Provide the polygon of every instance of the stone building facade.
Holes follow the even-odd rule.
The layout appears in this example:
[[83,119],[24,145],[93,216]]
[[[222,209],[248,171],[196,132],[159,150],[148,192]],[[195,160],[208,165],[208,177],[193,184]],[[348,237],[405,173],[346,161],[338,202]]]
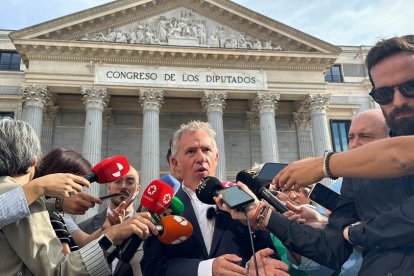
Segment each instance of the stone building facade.
[[[370,87],[364,62],[369,47],[357,46],[335,46],[227,0],[119,0],[17,31],[0,30],[0,111],[3,116],[10,116],[30,122],[41,139],[44,153],[55,147],[64,146],[79,151],[93,164],[110,155],[126,155],[132,165],[140,171],[143,188],[152,180],[169,171],[166,158],[170,137],[180,124],[196,119],[210,121],[216,131],[220,158],[217,175],[221,179],[232,180],[238,171],[263,162],[289,162],[302,158],[321,154],[343,140],[343,132],[334,131],[335,122],[349,122],[356,113],[376,106],[368,96]],[[17,70],[8,67],[6,59],[16,53],[22,62]],[[91,192],[95,194],[104,193],[104,189],[96,184]],[[92,210],[86,217],[97,211]]]

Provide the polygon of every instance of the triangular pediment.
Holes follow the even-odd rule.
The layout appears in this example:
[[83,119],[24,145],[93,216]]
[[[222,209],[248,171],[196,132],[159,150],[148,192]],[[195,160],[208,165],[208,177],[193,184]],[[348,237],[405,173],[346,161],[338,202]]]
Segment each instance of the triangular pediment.
[[[83,50],[91,48],[102,49],[107,53],[114,49],[117,53],[124,51],[132,55],[135,50],[141,54],[151,48],[150,52],[159,51],[163,57],[166,46],[170,53],[171,48],[180,48],[180,54],[188,53],[194,59],[198,54],[193,49],[208,49],[214,57],[224,54],[227,61],[229,55],[239,58],[241,54],[246,61],[250,59],[257,61],[264,56],[264,61],[270,61],[273,57],[277,62],[282,57],[302,59],[309,59],[319,54],[319,59],[330,59],[329,63],[340,53],[339,48],[227,0],[151,0],[119,0],[110,3],[53,20],[11,33],[11,38],[24,59],[28,59],[28,55],[24,54],[34,45],[36,51],[44,50],[50,52],[53,47],[73,49],[77,47]],[[250,57],[258,54],[254,52],[261,52],[260,57]],[[317,61],[322,64],[326,62]]]
[[106,30],[88,33],[81,37],[80,40],[89,41],[95,41],[111,43],[140,44],[144,44],[174,46],[201,47],[234,49],[257,50],[272,50],[279,51],[283,50],[281,45],[276,45],[270,40],[263,40],[254,37],[248,34],[224,25],[192,11],[186,8],[178,8],[173,10],[122,26]]

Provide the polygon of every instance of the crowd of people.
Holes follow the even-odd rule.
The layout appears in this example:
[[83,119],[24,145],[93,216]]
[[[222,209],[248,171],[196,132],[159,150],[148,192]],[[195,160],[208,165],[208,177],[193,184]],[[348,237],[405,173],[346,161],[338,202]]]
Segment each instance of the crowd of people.
[[[107,184],[107,194],[118,194],[108,199],[108,207],[93,217],[77,225],[69,214],[81,214],[104,201],[86,192],[92,185],[84,176],[91,172],[92,165],[76,151],[59,147],[42,156],[39,139],[30,125],[22,121],[10,119],[0,120],[0,255],[0,275],[233,275],[413,275],[412,268],[414,261],[414,239],[411,231],[413,226],[414,188],[411,184],[414,159],[410,153],[414,144],[411,137],[414,133],[414,35],[380,40],[368,53],[366,60],[372,87],[370,94],[381,108],[362,112],[353,119],[349,131],[349,151],[338,153],[328,152],[325,156],[308,158],[291,163],[277,174],[269,187],[290,210],[282,214],[278,212],[266,200],[261,200],[242,182],[236,184],[254,199],[242,209],[229,209],[221,195],[214,197],[215,204],[202,203],[195,193],[204,177],[215,175],[219,154],[215,140],[215,132],[208,122],[194,121],[181,125],[172,137],[167,158],[173,175],[181,184],[175,195],[184,205],[182,216],[192,224],[193,232],[191,237],[179,244],[164,244],[157,237],[158,231],[153,215],[147,211],[136,210],[132,200],[140,192],[139,172],[131,166],[128,172],[118,179]],[[308,197],[313,184],[324,178],[336,179],[344,177],[331,186],[341,194],[334,208],[327,210],[315,207]],[[111,256],[120,244],[134,234],[144,241],[128,264]]]

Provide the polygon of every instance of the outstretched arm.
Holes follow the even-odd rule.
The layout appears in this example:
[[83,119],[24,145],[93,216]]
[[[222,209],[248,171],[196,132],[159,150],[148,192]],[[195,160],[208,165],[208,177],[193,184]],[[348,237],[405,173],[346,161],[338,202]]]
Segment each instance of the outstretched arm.
[[[412,174],[414,167],[414,136],[406,136],[385,139],[373,142],[355,149],[344,152],[333,154],[330,158],[328,165],[332,175],[339,177],[366,178],[373,178],[377,179],[398,177]],[[273,179],[272,183],[276,188],[287,189],[293,188],[298,189],[299,187],[308,185],[317,182],[326,177],[323,170],[324,157],[316,157],[314,158],[308,158],[294,162],[286,167]]]

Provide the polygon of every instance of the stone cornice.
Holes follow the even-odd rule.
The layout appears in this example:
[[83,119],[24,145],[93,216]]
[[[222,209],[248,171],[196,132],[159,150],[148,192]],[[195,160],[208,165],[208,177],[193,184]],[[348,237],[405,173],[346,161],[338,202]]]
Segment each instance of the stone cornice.
[[271,69],[310,70],[322,71],[330,67],[335,61],[338,55],[310,52],[259,51],[255,50],[243,50],[207,48],[174,47],[168,46],[152,45],[152,47],[141,45],[115,44],[117,43],[105,44],[98,42],[70,41],[21,40],[17,40],[15,44],[23,59],[28,67],[30,59],[51,60],[62,60],[113,63],[176,66],[203,66],[236,68]]

